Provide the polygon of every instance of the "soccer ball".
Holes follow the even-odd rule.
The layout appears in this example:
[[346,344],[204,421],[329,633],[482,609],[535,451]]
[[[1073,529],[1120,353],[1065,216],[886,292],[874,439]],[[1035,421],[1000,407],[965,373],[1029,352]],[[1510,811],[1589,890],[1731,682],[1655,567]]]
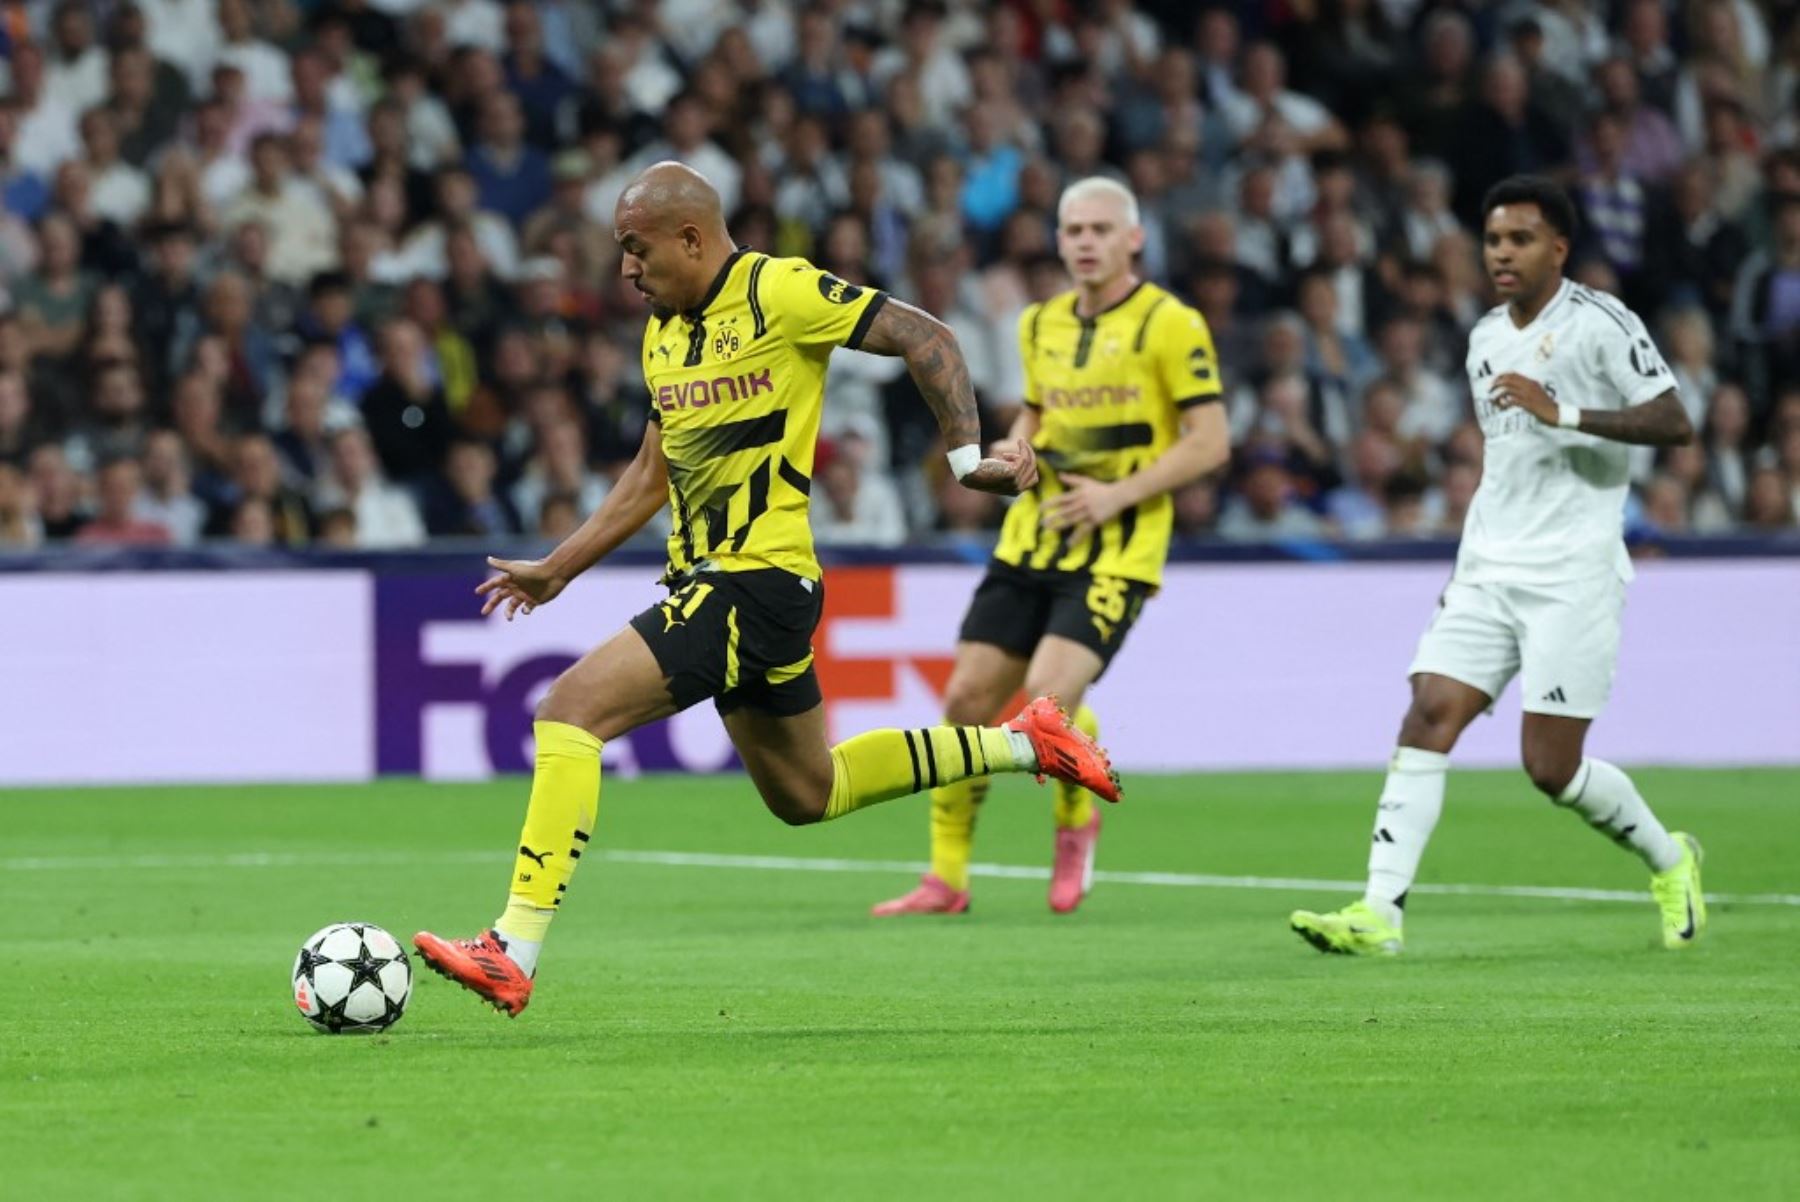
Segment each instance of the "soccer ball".
[[332,1034],[382,1032],[402,1017],[412,989],[411,963],[395,937],[380,927],[365,923],[335,923],[317,932],[303,943],[295,960],[292,976],[294,1002],[302,1016],[318,1029]]

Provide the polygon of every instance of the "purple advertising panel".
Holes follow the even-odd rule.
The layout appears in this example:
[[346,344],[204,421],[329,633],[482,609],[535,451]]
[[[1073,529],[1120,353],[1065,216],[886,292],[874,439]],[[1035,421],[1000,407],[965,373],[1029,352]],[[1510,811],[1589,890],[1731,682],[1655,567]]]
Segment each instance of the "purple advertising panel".
[[373,609],[371,577],[361,572],[319,571],[282,573],[187,573],[0,576],[0,786],[25,784],[365,780],[373,770],[373,702],[369,653]]
[[[367,779],[378,772],[464,780],[529,770],[532,709],[558,673],[664,595],[647,570],[590,572],[553,604],[512,622],[480,615],[475,573],[377,576],[361,571],[0,576],[0,786],[46,783]],[[1409,694],[1404,672],[1448,574],[1448,564],[1308,565],[1186,565],[1173,569],[1092,698],[1114,758],[1126,771],[1380,767],[1389,754]],[[1630,764],[1800,764],[1800,560],[1652,562],[1630,588],[1614,696],[1590,737],[1594,752]],[[938,720],[962,614],[979,568],[911,565],[833,570],[815,650],[833,738],[880,726],[917,726]],[[724,770],[737,762],[711,705],[607,743],[606,763],[615,772]],[[1454,758],[1462,766],[1516,765],[1519,707],[1516,684],[1467,733]]]

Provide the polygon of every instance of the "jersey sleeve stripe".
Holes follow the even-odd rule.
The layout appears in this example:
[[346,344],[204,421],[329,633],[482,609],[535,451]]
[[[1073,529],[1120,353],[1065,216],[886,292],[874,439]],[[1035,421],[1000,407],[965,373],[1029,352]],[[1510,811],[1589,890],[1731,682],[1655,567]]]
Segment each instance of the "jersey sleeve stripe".
[[811,479],[794,466],[786,457],[782,457],[778,467],[778,473],[782,479],[802,495],[810,496]]
[[720,457],[744,450],[768,445],[780,441],[784,435],[788,410],[783,409],[762,416],[726,423],[699,431],[692,435],[690,461]]
[[1203,404],[1223,402],[1223,394],[1218,391],[1208,393],[1192,395],[1179,399],[1173,403],[1178,410],[1186,410]]
[[887,301],[889,296],[883,292],[876,292],[871,300],[860,316],[844,345],[847,349],[854,350],[860,349],[861,345],[876,317]]
[[1150,306],[1146,313],[1137,333],[1134,343],[1134,353],[1142,353],[1145,349],[1152,322],[1158,310],[1169,298],[1165,295],[1155,300]]
[[761,338],[767,331],[766,316],[761,303],[759,292],[760,277],[768,261],[766,257],[758,257],[751,267],[747,284],[747,297],[754,321],[753,338]]

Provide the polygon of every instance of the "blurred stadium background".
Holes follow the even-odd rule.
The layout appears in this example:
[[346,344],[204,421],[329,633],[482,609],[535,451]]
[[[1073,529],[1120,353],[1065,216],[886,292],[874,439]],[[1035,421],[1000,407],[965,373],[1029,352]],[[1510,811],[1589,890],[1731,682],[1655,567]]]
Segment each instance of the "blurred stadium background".
[[[1454,538],[1481,466],[1460,360],[1467,330],[1488,303],[1471,224],[1485,187],[1519,169],[1557,174],[1577,196],[1586,223],[1572,273],[1641,310],[1662,342],[1703,439],[1695,446],[1636,458],[1632,526],[1647,539],[1793,528],[1800,477],[1800,33],[1791,4],[1285,0],[1279,3],[835,2],[498,3],[494,0],[38,0],[4,6],[0,198],[0,546],[401,547],[441,537],[555,538],[601,497],[639,439],[641,299],[619,281],[611,205],[633,170],[664,156],[690,162],[719,186],[741,242],[811,257],[846,280],[888,288],[950,322],[967,353],[991,432],[1003,431],[1020,396],[1015,316],[1064,284],[1051,229],[1059,187],[1084,173],[1116,174],[1142,197],[1148,237],[1142,272],[1201,307],[1221,349],[1238,452],[1233,472],[1179,498],[1184,540]],[[896,362],[844,353],[832,373],[819,537],[860,546],[979,543],[997,523],[996,502],[947,486],[930,419]]]

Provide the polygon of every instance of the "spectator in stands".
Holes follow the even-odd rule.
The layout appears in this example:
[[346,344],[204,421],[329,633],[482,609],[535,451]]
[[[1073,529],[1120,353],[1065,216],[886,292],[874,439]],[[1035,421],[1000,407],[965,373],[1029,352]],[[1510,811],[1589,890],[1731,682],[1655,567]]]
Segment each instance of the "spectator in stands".
[[42,418],[37,414],[23,375],[17,369],[0,369],[0,461],[22,465],[32,449],[46,439]]
[[[361,398],[361,415],[387,478],[406,484],[421,484],[442,465],[453,434],[453,423],[441,385],[430,377],[423,335],[413,322],[400,317],[388,323],[381,335],[381,373]],[[359,520],[359,527],[367,529],[369,523]]]
[[1766,464],[1756,468],[1750,475],[1743,515],[1744,522],[1750,529],[1761,532],[1776,532],[1793,530],[1796,518],[1792,497],[1792,487],[1786,475],[1774,464]]
[[[1655,106],[1643,104],[1638,74],[1629,61],[1622,57],[1611,57],[1598,67],[1596,77],[1602,111],[1617,120],[1623,139],[1622,164],[1627,173],[1650,184],[1660,184],[1674,172],[1683,159],[1682,139],[1667,116]],[[1591,161],[1593,150],[1591,142],[1578,149],[1578,158],[1584,166]]]
[[[351,515],[354,545],[365,548],[385,548],[415,546],[425,540],[427,533],[415,502],[405,490],[384,480],[367,432],[357,426],[334,433],[330,441],[330,466],[314,494],[315,509],[327,515],[342,509]],[[330,518],[336,537],[343,537],[343,518]]]
[[1392,443],[1375,433],[1365,430],[1352,440],[1346,460],[1345,481],[1326,496],[1324,510],[1340,535],[1355,540],[1375,539],[1387,532],[1386,516],[1391,499],[1386,492],[1389,482],[1400,474],[1400,454]]
[[243,435],[233,443],[231,487],[218,511],[211,519],[208,534],[242,538],[237,529],[246,505],[260,506],[259,532],[266,523],[267,535],[258,541],[292,547],[305,546],[312,538],[313,517],[308,497],[283,479],[280,458],[272,439],[260,432]]
[[76,541],[84,544],[130,546],[160,546],[172,542],[168,528],[136,517],[134,511],[141,488],[142,474],[138,461],[130,457],[119,457],[102,463],[96,475],[96,511],[92,520],[84,524],[76,535]]
[[134,504],[133,513],[140,520],[160,526],[169,531],[172,543],[179,546],[193,545],[200,537],[207,519],[206,507],[192,492],[188,455],[179,435],[172,430],[160,429],[151,432],[146,439],[142,463],[143,487]]
[[1750,433],[1751,411],[1748,398],[1743,389],[1735,383],[1727,382],[1719,385],[1710,396],[1699,440],[1706,453],[1708,477],[1712,486],[1733,512],[1741,512],[1745,504],[1750,465],[1747,447]]
[[481,206],[506,218],[516,229],[549,198],[552,188],[549,160],[544,152],[525,142],[525,122],[519,99],[510,93],[503,92],[489,97],[482,105],[477,139],[466,154],[465,165],[474,182]]
[[1654,532],[1665,535],[1686,533],[1689,529],[1688,512],[1690,501],[1687,487],[1682,479],[1667,473],[1658,473],[1646,484],[1643,491],[1643,521]]
[[13,299],[21,318],[22,328],[32,354],[57,358],[72,351],[82,335],[84,319],[98,282],[81,268],[79,231],[73,220],[63,212],[51,211],[40,221],[38,230],[41,253],[37,271],[12,284]]
[[314,193],[293,178],[286,137],[273,133],[258,134],[251,146],[252,181],[224,211],[221,220],[228,231],[252,220],[260,224],[269,236],[268,274],[278,280],[301,288],[314,275],[337,265],[337,221],[327,206],[320,206]]
[[534,529],[542,528],[542,510],[551,497],[570,497],[584,519],[599,507],[610,487],[606,478],[593,470],[588,464],[586,438],[579,423],[566,418],[552,420],[543,430],[534,451],[510,491],[511,504],[523,523]]
[[21,551],[36,548],[44,541],[44,529],[36,511],[36,501],[31,482],[18,464],[0,459],[0,551]]
[[815,457],[814,474],[824,504],[814,516],[815,539],[821,544],[846,543],[890,547],[898,546],[906,540],[907,528],[902,500],[892,481],[872,461],[870,440],[848,429],[834,442],[821,440]]
[[1423,362],[1424,337],[1420,322],[1409,316],[1399,316],[1383,324],[1379,336],[1379,354],[1383,373],[1401,392],[1405,406],[1399,433],[1407,437],[1421,437],[1432,443],[1444,442],[1464,415],[1468,405],[1460,390]]
[[1260,452],[1248,466],[1236,492],[1226,503],[1217,528],[1220,537],[1232,541],[1277,541],[1300,538],[1315,538],[1325,533],[1324,526],[1317,517],[1295,500],[1294,484],[1280,454]]
[[434,483],[427,500],[425,517],[428,531],[434,536],[464,536],[503,537],[519,533],[522,528],[519,515],[508,498],[493,489],[497,466],[493,452],[485,443],[460,438],[449,446],[443,479]]
[[113,359],[95,363],[86,418],[71,436],[67,444],[72,459],[85,468],[102,461],[141,454],[149,428],[144,391],[136,367],[127,360]]

